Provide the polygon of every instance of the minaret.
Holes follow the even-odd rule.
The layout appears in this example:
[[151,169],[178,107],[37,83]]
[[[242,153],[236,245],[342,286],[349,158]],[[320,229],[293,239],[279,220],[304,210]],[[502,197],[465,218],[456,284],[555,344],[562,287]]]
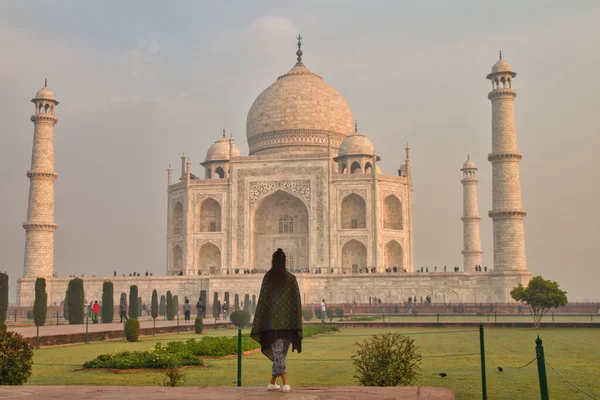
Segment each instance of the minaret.
[[473,161],[468,157],[461,170],[464,178],[460,181],[463,185],[463,215],[461,219],[463,222],[463,238],[464,246],[462,252],[464,259],[464,272],[474,272],[477,265],[481,265],[483,251],[481,250],[480,229],[480,218],[478,210],[477,189],[477,182],[476,173],[477,169]]
[[493,221],[494,271],[521,270],[527,270],[524,237],[524,218],[526,214],[522,207],[520,183],[519,162],[523,156],[518,151],[517,146],[514,110],[514,100],[517,94],[512,87],[512,80],[517,74],[511,70],[510,65],[503,60],[500,51],[500,60],[493,65],[491,73],[486,76],[492,83],[492,91],[487,95],[492,104],[492,152],[487,156],[492,165],[492,196],[493,206],[489,214]]
[[54,232],[57,227],[54,218],[54,182],[57,177],[54,167],[54,127],[58,120],[54,113],[54,108],[59,104],[54,95],[47,87],[47,79],[44,87],[38,91],[35,98],[31,100],[35,106],[35,110],[30,120],[34,123],[34,135],[31,168],[27,173],[30,183],[27,219],[23,226],[26,231],[26,236],[23,277],[52,277],[54,273]]

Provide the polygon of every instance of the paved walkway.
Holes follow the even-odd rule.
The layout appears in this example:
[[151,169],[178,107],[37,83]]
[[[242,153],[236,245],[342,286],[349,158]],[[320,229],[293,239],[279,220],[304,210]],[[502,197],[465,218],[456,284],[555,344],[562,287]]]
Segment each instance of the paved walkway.
[[[40,328],[40,336],[69,335],[67,334],[85,333],[86,329],[85,324],[79,325],[53,325],[45,326]],[[123,323],[116,322],[118,323],[105,324],[101,323],[96,324],[88,323],[88,332],[123,331]],[[36,326],[26,327],[14,327],[8,326],[8,330],[16,332],[21,334],[25,337],[36,337]],[[156,327],[177,326],[177,321],[172,321],[158,320],[156,322]],[[151,319],[146,321],[140,321],[140,328],[150,328],[154,325]],[[214,325],[215,319],[212,318],[203,319],[204,325]],[[178,322],[181,326],[194,324],[193,320],[186,324],[182,319]],[[217,323],[227,321],[217,320]]]
[[0,399],[51,399],[80,400],[97,399],[112,400],[135,399],[153,400],[164,399],[184,399],[238,400],[276,398],[284,398],[288,400],[354,399],[371,400],[393,399],[398,400],[455,400],[452,389],[428,387],[341,387],[319,388],[293,388],[291,393],[267,392],[265,388],[250,387],[232,388],[228,387],[214,388],[196,388],[192,387],[180,388],[150,387],[120,387],[116,386],[104,387],[82,386],[4,386],[0,392]]

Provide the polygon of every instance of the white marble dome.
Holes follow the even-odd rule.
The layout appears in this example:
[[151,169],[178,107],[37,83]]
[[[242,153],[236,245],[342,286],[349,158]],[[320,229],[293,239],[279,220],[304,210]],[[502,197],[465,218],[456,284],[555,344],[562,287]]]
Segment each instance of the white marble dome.
[[476,166],[474,162],[468,156],[468,158],[463,165],[463,169],[476,169]]
[[495,63],[492,68],[492,73],[507,72],[511,72],[512,70],[511,66],[505,61],[501,59]]
[[231,153],[232,157],[236,157],[241,156],[241,152],[239,148],[233,141],[233,139],[228,139],[224,137],[212,144],[209,148],[206,155],[205,161],[218,161],[229,160],[229,143],[231,140]]
[[358,155],[373,155],[375,151],[374,145],[373,144],[368,137],[359,133],[354,133],[356,134],[351,135],[344,139],[340,147],[339,152],[339,156]]
[[252,105],[247,116],[246,133],[251,154],[302,152],[311,152],[311,148],[318,148],[318,151],[327,151],[327,134],[333,134],[332,147],[337,150],[340,140],[353,133],[354,121],[351,110],[343,96],[319,76],[313,73],[299,61],[289,72],[281,76],[258,96]]

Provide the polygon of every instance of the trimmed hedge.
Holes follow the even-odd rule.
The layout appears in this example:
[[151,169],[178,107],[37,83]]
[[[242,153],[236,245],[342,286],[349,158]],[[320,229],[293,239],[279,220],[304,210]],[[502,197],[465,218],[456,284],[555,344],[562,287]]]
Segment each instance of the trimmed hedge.
[[251,309],[250,297],[249,294],[245,294],[244,301],[244,308],[243,308],[246,312],[250,313]]
[[251,314],[244,310],[239,310],[232,313],[231,312],[230,319],[231,321],[240,328],[242,328],[250,323]]
[[137,316],[138,304],[138,287],[135,285],[131,285],[130,288],[129,301],[129,305],[128,314],[130,319],[137,319],[138,315]]
[[166,317],[166,299],[165,295],[161,295],[159,307],[159,315],[164,317],[165,315]]
[[8,275],[5,273],[0,273],[0,323],[4,323],[7,318],[7,310],[9,302],[8,300],[9,282]]
[[46,282],[44,278],[37,278],[35,282],[35,295],[33,312],[34,322],[36,327],[44,326],[46,321],[47,311],[47,301]]
[[103,282],[102,302],[101,313],[102,323],[112,323],[114,318],[114,287],[113,283],[109,281]]
[[206,318],[207,306],[207,297],[206,290],[201,290],[200,294],[201,310],[201,314],[202,318]]
[[33,361],[33,351],[32,346],[27,343],[20,334],[13,332],[2,332],[0,335],[0,360],[4,360],[0,364],[0,385],[23,385],[30,378]]
[[327,308],[326,311],[326,315],[328,319],[329,317],[330,322],[331,322],[334,316],[334,310],[331,308]]
[[304,319],[304,321],[310,321],[313,317],[313,312],[311,308],[304,308],[302,311],[302,315]]
[[219,306],[218,308],[218,303],[219,299],[218,292],[214,292],[213,299],[212,307],[213,309],[213,318],[217,318],[220,313]]
[[335,315],[341,319],[343,316],[344,318],[344,309],[340,307],[337,307],[335,310]]
[[133,318],[129,318],[126,322],[125,330],[126,328],[125,334],[127,341],[131,342],[135,342],[138,341],[140,333],[140,325],[138,320]]
[[197,334],[201,334],[203,330],[203,322],[202,318],[196,318],[194,327],[196,335]]
[[85,315],[84,294],[83,280],[79,278],[76,278],[69,281],[68,288],[67,300],[68,304],[68,319],[70,325],[83,324]]
[[239,311],[240,309],[239,295],[237,294],[235,294],[234,299],[234,309],[235,311]]
[[251,311],[252,309],[252,314],[255,314],[256,310],[257,300],[256,295],[252,295],[252,304]]
[[173,303],[174,315],[177,316],[179,315],[179,306],[178,297],[179,296],[175,295],[173,297]]
[[316,318],[316,319],[321,320],[322,318],[322,311],[320,306],[315,306],[314,309],[314,314]]

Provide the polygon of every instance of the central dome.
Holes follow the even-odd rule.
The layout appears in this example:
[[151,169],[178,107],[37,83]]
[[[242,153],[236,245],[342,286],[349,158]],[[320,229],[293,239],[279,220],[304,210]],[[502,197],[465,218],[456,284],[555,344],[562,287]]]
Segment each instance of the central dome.
[[350,107],[342,96],[319,76],[313,73],[299,61],[289,72],[281,76],[258,96],[252,105],[247,116],[246,129],[250,155],[265,154],[292,154],[323,153],[327,151],[329,134],[331,134],[331,147],[336,156],[342,140],[353,133],[354,121]]

